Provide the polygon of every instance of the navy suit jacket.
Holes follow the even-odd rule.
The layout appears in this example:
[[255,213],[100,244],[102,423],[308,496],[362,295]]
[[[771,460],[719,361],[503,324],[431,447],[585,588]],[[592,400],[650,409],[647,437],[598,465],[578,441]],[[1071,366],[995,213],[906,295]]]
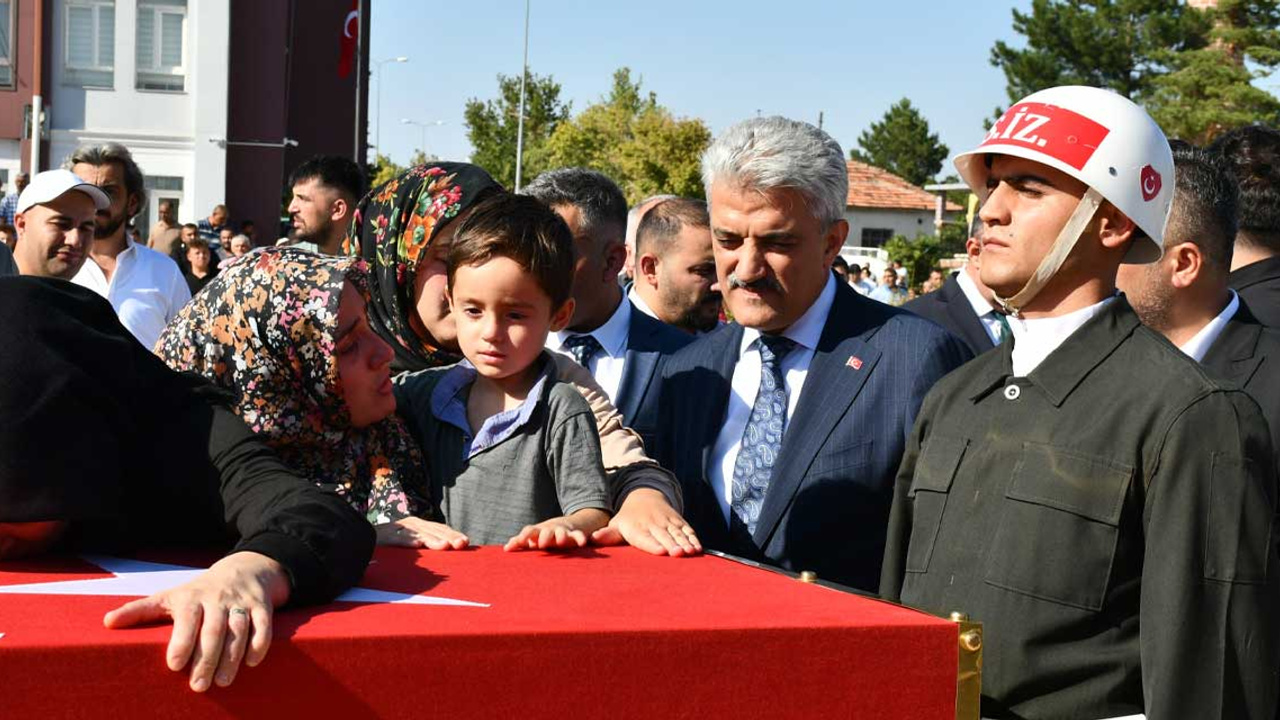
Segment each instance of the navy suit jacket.
[[978,316],[969,301],[954,274],[946,279],[943,285],[939,290],[924,295],[905,303],[902,307],[940,325],[955,335],[964,342],[975,356],[994,348],[994,344]]
[[[1258,403],[1269,426],[1274,450],[1280,447],[1280,330],[1262,324],[1253,313],[1251,308],[1241,295],[1241,305],[1202,359],[1202,364],[1222,379],[1227,380],[1240,387]],[[1280,450],[1275,450],[1276,459],[1280,463]]]
[[657,426],[644,429],[655,435],[655,458],[679,477],[684,494],[686,519],[693,525],[705,546],[797,571],[813,570],[822,578],[872,592],[877,590],[895,475],[923,397],[936,381],[972,356],[966,347],[944,329],[912,314],[863,297],[843,283],[838,283],[835,300],[811,363],[793,416],[789,422],[753,537],[738,523],[727,523],[705,472],[725,418],[744,328],[733,323],[707,334],[666,360],[658,394]]
[[[657,384],[655,380],[659,377],[664,359],[693,341],[695,337],[646,314],[624,297],[623,301],[630,306],[629,329],[623,371],[614,403],[628,426],[652,426],[654,422],[652,415],[656,413],[657,402],[646,404],[646,399]],[[653,439],[643,435],[647,445]]]

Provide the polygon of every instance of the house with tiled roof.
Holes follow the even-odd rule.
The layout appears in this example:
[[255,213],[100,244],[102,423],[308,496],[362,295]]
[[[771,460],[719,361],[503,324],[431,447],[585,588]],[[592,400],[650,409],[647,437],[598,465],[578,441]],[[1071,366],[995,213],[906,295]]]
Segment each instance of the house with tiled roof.
[[[885,170],[854,160],[848,160],[849,187],[845,215],[850,227],[846,248],[878,248],[895,235],[901,235],[911,238],[921,234],[934,234],[937,196]],[[948,202],[944,208],[949,219],[964,209],[960,205]]]

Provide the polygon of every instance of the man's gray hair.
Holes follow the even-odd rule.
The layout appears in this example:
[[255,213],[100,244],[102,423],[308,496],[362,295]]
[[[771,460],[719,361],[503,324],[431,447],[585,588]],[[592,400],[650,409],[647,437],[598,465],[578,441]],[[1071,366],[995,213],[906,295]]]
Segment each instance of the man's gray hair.
[[747,120],[727,128],[702,155],[702,178],[709,197],[714,182],[729,182],[744,188],[760,191],[782,188],[794,189],[804,197],[813,215],[827,226],[844,216],[848,194],[848,170],[843,150],[831,136],[810,124],[775,116]]
[[119,163],[124,171],[126,193],[138,196],[137,208],[140,210],[146,203],[146,193],[144,175],[134,160],[129,150],[122,144],[110,142],[93,145],[81,145],[65,160],[64,169],[71,170],[77,164],[83,163],[95,166],[100,166],[112,163]]

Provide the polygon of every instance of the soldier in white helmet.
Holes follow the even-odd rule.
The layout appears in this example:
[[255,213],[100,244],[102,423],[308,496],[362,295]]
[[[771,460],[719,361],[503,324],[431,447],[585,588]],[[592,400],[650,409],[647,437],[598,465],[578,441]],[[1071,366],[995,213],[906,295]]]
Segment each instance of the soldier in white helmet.
[[1274,718],[1280,665],[1280,566],[1271,534],[1276,508],[1276,475],[1266,423],[1256,403],[1237,388],[1220,385],[1161,336],[1143,326],[1114,283],[1120,264],[1157,260],[1174,187],[1172,155],[1162,132],[1140,108],[1116,94],[1087,87],[1059,87],[1036,93],[1009,108],[977,149],[955,160],[963,179],[983,198],[981,277],[1009,312],[1013,340],[944,377],[925,399],[897,479],[881,585],[885,597],[935,613],[964,612],[985,625],[983,715],[995,718]]

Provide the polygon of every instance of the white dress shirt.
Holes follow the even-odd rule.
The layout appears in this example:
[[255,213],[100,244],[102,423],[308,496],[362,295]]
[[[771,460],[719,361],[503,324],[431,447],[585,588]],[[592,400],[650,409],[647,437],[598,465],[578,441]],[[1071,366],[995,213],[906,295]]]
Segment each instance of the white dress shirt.
[[1234,290],[1230,290],[1231,299],[1223,311],[1202,328],[1199,332],[1179,348],[1198,363],[1202,363],[1205,355],[1224,330],[1227,324],[1239,309],[1240,303],[1239,298]]
[[637,292],[633,283],[627,295],[627,299],[641,312],[653,318],[661,320],[658,316]]
[[127,246],[116,258],[116,267],[109,281],[99,266],[90,258],[85,261],[80,271],[72,278],[72,282],[92,290],[109,301],[115,310],[121,322],[148,350],[152,350],[165,327],[191,298],[190,290],[176,263],[170,257],[127,239]]
[[966,271],[962,269],[957,274],[957,282],[988,335],[994,344],[999,345],[1001,341],[1001,324],[994,307],[982,295],[976,284]]
[[1031,319],[1030,320],[1009,315],[1008,320],[1015,341],[1012,352],[1013,371],[1015,376],[1024,377],[1030,373],[1071,335],[1115,300],[1115,295],[1095,304],[1060,316]]
[[[758,339],[761,333],[753,328],[745,328],[731,382],[731,392],[723,425],[710,454],[706,474],[715,492],[726,521],[731,511],[733,469],[740,449],[742,438],[758,393],[762,370]],[[788,395],[787,414],[788,429],[795,411],[817,345],[834,302],[837,278],[830,273],[827,282],[817,299],[799,319],[781,334],[796,342],[796,347],[782,359],[781,366]]]
[[572,358],[572,353],[562,347],[564,340],[571,336],[586,334],[592,335],[600,344],[603,350],[588,361],[587,369],[608,396],[611,402],[617,403],[615,399],[622,379],[629,334],[631,303],[625,296],[613,313],[605,323],[588,333],[581,333],[565,330],[547,335],[546,348]]

